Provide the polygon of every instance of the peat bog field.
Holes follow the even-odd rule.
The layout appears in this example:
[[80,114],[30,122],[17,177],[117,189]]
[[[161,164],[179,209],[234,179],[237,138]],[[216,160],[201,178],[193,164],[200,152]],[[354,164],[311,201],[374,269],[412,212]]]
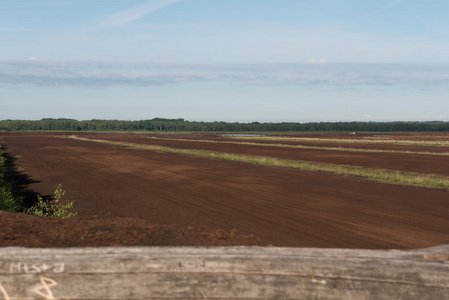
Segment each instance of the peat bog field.
[[[275,246],[389,249],[423,248],[449,243],[449,133],[394,134],[388,135],[360,134],[329,134],[247,137],[222,136],[218,134],[88,133],[0,133],[0,142],[15,159],[20,171],[31,180],[30,188],[41,195],[50,195],[61,182],[66,192],[67,200],[74,201],[77,217],[43,223],[47,229],[57,227],[69,230],[78,229],[77,234],[60,232],[54,234],[67,241],[56,246],[83,245],[73,240],[90,238],[81,234],[88,232],[98,240],[108,237],[114,241],[104,245],[131,245],[140,238],[136,225],[125,233],[116,228],[117,224],[146,224],[145,230],[166,228],[158,232],[158,240],[164,240],[164,230],[169,234],[185,235],[180,245],[209,245],[210,239],[229,241],[228,245],[271,245]],[[15,236],[14,243],[6,239],[14,235],[14,225],[10,222],[1,241],[4,245],[26,245],[27,241],[36,237],[41,218],[25,216],[30,224],[35,224],[28,237],[25,231]],[[199,232],[203,240],[189,240],[188,230]],[[1,214],[2,219],[19,218],[10,214]],[[40,242],[39,246],[52,246],[51,241],[47,244]],[[101,226],[94,221],[101,220]]]

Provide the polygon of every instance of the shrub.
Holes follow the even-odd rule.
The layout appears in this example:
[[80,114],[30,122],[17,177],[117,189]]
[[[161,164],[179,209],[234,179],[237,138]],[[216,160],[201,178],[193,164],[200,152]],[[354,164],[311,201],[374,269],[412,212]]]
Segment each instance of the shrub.
[[26,213],[40,216],[44,216],[62,218],[68,218],[76,215],[77,213],[70,212],[73,208],[73,201],[67,202],[69,201],[63,202],[61,198],[65,195],[65,191],[62,188],[62,184],[59,184],[54,193],[54,200],[44,200],[42,197],[38,196],[38,202],[33,206],[26,211]]
[[5,177],[7,172],[6,162],[6,158],[4,156],[4,151],[2,150],[0,144],[0,210],[8,211],[13,212],[19,212],[23,210],[23,197],[15,197],[13,196],[11,184],[7,181]]
[[10,187],[7,185],[2,185],[4,186],[0,186],[0,210],[8,211],[13,212],[19,212],[23,210],[23,206],[22,205],[23,199],[20,197],[13,197]]

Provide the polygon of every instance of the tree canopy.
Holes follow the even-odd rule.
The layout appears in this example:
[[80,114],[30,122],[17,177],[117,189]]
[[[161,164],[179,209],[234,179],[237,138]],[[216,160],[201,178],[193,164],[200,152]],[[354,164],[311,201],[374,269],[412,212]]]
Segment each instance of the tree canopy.
[[0,121],[0,131],[147,131],[166,132],[170,131],[217,132],[353,132],[351,131],[360,132],[416,132],[423,131],[434,132],[449,131],[449,122],[437,121],[427,121],[423,122],[411,121],[381,122],[320,122],[298,123],[293,122],[267,123],[252,122],[248,123],[230,122],[214,121],[216,122],[202,122],[185,120],[181,118],[175,119],[156,118],[149,120],[132,121],[116,120],[100,120],[96,119],[79,121],[77,120],[61,118],[60,119],[46,118],[38,121],[22,120],[6,120]]

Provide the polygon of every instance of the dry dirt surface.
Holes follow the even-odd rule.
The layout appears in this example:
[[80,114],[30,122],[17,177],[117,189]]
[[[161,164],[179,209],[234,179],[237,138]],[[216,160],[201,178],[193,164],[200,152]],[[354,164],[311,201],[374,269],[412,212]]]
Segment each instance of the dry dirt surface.
[[[65,199],[74,201],[78,217],[61,220],[1,212],[0,225],[4,229],[0,236],[0,246],[28,246],[51,247],[118,245],[263,245],[299,247],[364,248],[374,249],[421,248],[449,243],[449,192],[443,190],[381,184],[356,177],[261,166],[244,163],[143,150],[136,150],[110,145],[64,138],[62,133],[0,133],[0,143],[15,157],[22,173],[30,179],[29,188],[42,195],[50,195],[60,182],[66,191]],[[271,147],[264,146],[149,139],[150,134],[76,133],[80,136],[98,139],[127,141],[132,143],[162,145],[177,148],[200,149],[330,163],[359,165],[369,167],[448,175],[449,156],[416,154],[349,152]],[[178,139],[229,141],[233,139],[215,135],[156,135],[163,138]],[[432,151],[437,147],[418,147],[393,145],[395,150]],[[449,135],[444,137],[417,135],[400,137],[406,139],[449,140]],[[391,145],[378,145],[377,148],[390,149]],[[322,135],[327,138],[336,136]]]

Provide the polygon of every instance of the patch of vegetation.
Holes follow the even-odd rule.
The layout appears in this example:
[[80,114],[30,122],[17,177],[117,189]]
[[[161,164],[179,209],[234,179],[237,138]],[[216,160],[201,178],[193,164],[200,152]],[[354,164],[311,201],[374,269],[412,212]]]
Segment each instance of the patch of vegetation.
[[72,136],[70,138],[86,141],[96,142],[127,147],[134,149],[147,150],[201,157],[220,159],[254,164],[273,167],[286,167],[309,171],[316,171],[327,172],[336,174],[357,176],[383,183],[424,187],[431,188],[441,188],[449,191],[449,178],[447,177],[429,174],[424,174],[382,169],[374,169],[355,166],[317,163],[305,161],[293,160],[288,160],[269,157],[227,153],[204,150],[188,149],[183,149],[152,145],[146,145],[133,143],[83,138]]
[[382,139],[336,139],[314,138],[304,138],[282,137],[268,136],[266,137],[232,137],[230,138],[237,139],[266,140],[273,141],[287,141],[310,142],[318,142],[339,143],[362,144],[389,144],[394,145],[417,146],[440,147],[449,147],[449,141],[410,141],[404,140]]
[[62,201],[62,197],[65,195],[65,191],[62,188],[62,184],[59,184],[54,193],[54,200],[43,200],[43,198],[38,195],[38,200],[36,204],[30,208],[26,210],[26,213],[41,216],[61,218],[68,218],[76,215],[78,213],[70,212],[73,208],[73,202],[66,201],[66,202]]
[[305,149],[322,150],[331,151],[354,152],[382,153],[398,153],[407,154],[430,155],[436,155],[445,156],[449,155],[449,152],[428,152],[430,151],[422,152],[413,151],[397,150],[371,149],[349,148],[335,147],[313,146],[300,145],[280,144],[268,144],[253,142],[226,141],[206,140],[184,139],[163,138],[157,137],[148,137],[151,139],[163,140],[176,141],[197,142],[206,143],[216,143],[233,144],[255,146],[275,147],[290,148]]
[[22,196],[14,195],[14,190],[12,185],[9,179],[8,161],[8,157],[5,152],[0,146],[0,210],[8,211],[13,212],[19,212],[23,210],[23,204],[24,200]]

